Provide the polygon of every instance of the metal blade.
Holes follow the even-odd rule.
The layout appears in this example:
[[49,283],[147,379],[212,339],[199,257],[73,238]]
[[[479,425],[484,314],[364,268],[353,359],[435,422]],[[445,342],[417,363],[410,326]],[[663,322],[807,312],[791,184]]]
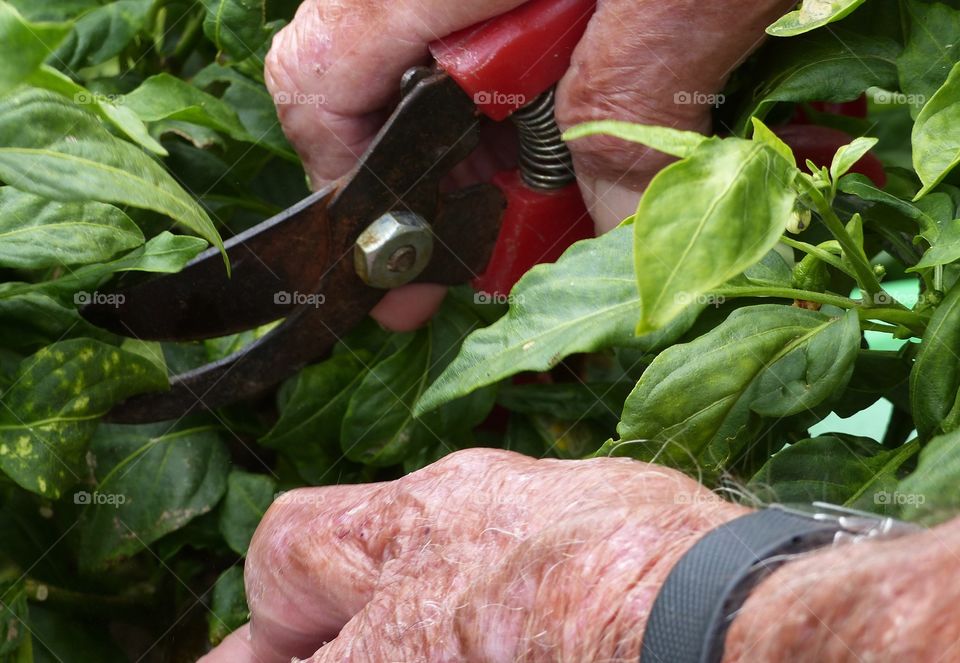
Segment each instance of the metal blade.
[[[228,278],[218,249],[211,248],[195,258],[180,272],[114,291],[123,296],[110,299],[120,304],[90,304],[80,312],[89,322],[119,334],[149,340],[193,340],[225,335],[259,326],[286,316],[297,306],[297,293],[310,293],[326,268],[340,257],[332,254],[327,208],[337,186],[331,185],[275,216],[230,239],[225,245],[232,267],[232,275]],[[123,279],[114,284],[123,287]]]

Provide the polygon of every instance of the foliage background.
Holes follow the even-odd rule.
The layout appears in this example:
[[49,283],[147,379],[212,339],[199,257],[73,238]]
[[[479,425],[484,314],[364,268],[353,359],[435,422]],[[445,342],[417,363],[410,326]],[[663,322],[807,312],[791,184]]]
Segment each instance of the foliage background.
[[[556,265],[536,268],[514,290],[511,308],[477,301],[468,289],[454,289],[434,322],[416,333],[389,335],[370,323],[343,340],[331,359],[308,368],[260,401],[143,427],[99,423],[111,406],[129,395],[163,387],[169,375],[230,354],[265,330],[194,344],[153,344],[115,337],[82,322],[76,306],[105,282],[137,272],[174,272],[200,251],[306,196],[304,173],[280,129],[262,78],[263,57],[273,34],[294,14],[295,0],[0,0],[0,623],[0,659],[7,661],[188,661],[246,620],[241,564],[253,529],[278,492],[299,486],[392,479],[463,446],[492,444],[534,455],[578,458],[594,453],[622,453],[675,465],[718,487],[744,487],[757,499],[826,500],[933,522],[956,512],[960,407],[959,187],[952,168],[960,149],[959,76],[960,4],[917,0],[812,2],[770,30],[776,36],[731,79],[716,124],[732,136],[724,141],[620,127],[603,127],[682,158],[658,176],[632,224],[573,247]],[[889,182],[884,190],[843,169],[799,175],[788,150],[751,118],[773,126],[789,119],[799,103],[816,122],[876,138]],[[848,417],[885,397],[893,408],[882,440],[836,433],[810,437],[809,429],[832,412]],[[813,209],[814,226],[803,236],[787,235],[788,254],[815,274],[799,273],[774,249],[797,206]],[[807,102],[853,100],[866,91],[872,103],[866,120],[816,112]],[[884,299],[877,273],[911,280],[920,294],[913,301]],[[691,244],[687,224],[702,224],[710,241]],[[819,313],[791,306],[793,300],[819,302]],[[879,337],[904,341],[897,349],[878,349]]]

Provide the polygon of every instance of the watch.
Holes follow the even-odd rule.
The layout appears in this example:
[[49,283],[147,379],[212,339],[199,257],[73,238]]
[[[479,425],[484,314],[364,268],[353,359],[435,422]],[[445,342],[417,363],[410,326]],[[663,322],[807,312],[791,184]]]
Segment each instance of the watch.
[[815,501],[811,508],[774,505],[730,521],[709,532],[684,554],[671,571],[655,599],[643,635],[640,663],[719,663],[722,658],[726,633],[736,613],[754,588],[778,567],[798,554],[836,543],[895,537],[918,531],[921,527],[885,517]]

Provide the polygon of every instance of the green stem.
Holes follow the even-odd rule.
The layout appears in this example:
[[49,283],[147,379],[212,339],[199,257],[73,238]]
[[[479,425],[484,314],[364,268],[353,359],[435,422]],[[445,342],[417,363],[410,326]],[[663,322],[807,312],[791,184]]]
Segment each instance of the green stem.
[[836,256],[821,248],[808,243],[795,240],[787,236],[782,236],[781,242],[791,247],[813,256],[841,271],[852,278],[856,278],[856,274],[839,259]]
[[844,309],[857,309],[860,320],[877,320],[894,325],[902,325],[918,336],[922,336],[927,320],[921,315],[907,309],[879,308],[868,308],[862,303],[849,298],[833,294],[787,288],[767,287],[756,287],[729,287],[716,290],[711,294],[728,298],[753,297],[770,297],[814,302]]
[[98,595],[74,591],[54,586],[28,578],[23,583],[24,590],[29,600],[65,607],[72,607],[84,610],[98,609],[121,611],[139,608],[150,608],[153,598],[153,588],[145,584],[132,587],[123,594],[111,595]]
[[862,289],[868,296],[865,301],[865,305],[870,306],[873,302],[878,301],[878,295],[884,291],[878,278],[874,272],[862,249],[852,238],[836,214],[830,206],[826,205],[818,210],[823,221],[831,233],[840,244],[856,276],[858,282]]

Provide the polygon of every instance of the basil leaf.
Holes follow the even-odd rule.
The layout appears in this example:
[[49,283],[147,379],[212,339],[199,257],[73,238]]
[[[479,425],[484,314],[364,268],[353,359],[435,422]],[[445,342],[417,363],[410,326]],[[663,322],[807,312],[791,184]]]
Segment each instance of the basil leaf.
[[58,65],[68,70],[76,70],[88,66],[103,63],[120,54],[147,25],[147,21],[156,0],[114,0],[108,4],[83,14],[75,23],[69,36],[56,51],[51,60]]
[[75,103],[84,106],[111,124],[129,139],[144,148],[160,156],[167,156],[167,151],[149,134],[145,125],[132,110],[123,106],[121,97],[94,93],[76,83],[72,79],[51,67],[44,65],[28,79],[30,85],[55,92],[71,100]]
[[22,362],[15,381],[0,400],[4,406],[0,414],[0,469],[25,489],[55,498],[80,478],[84,452],[100,418],[116,403],[134,394],[167,388],[167,375],[152,362],[138,355],[93,340],[75,339],[47,346]]
[[106,261],[117,253],[143,244],[144,238],[138,227],[119,209],[102,203],[54,202],[8,187],[0,187],[0,265],[22,269],[32,269]]
[[869,511],[892,511],[885,496],[897,488],[899,470],[920,448],[916,442],[889,451],[872,439],[839,434],[832,434],[799,441],[775,454],[751,479],[746,488],[763,502],[809,504],[815,501],[823,501]]
[[708,138],[703,135],[695,132],[678,130],[666,127],[611,120],[600,120],[581,124],[567,130],[563,135],[563,139],[568,142],[585,137],[599,135],[612,136],[623,140],[642,144],[666,154],[678,157],[687,157]]
[[257,144],[290,161],[299,163],[299,159],[283,133],[277,114],[277,109],[272,97],[263,84],[229,67],[214,63],[204,68],[193,77],[194,85],[203,88],[214,83],[222,83],[228,86],[221,96],[222,101],[234,110],[249,134],[256,139]]
[[56,46],[66,36],[70,29],[70,25],[63,23],[31,23],[24,19],[16,9],[5,1],[0,0],[0,94],[4,94],[26,80],[34,71],[38,69]]
[[210,428],[174,428],[168,422],[140,426],[100,425],[91,442],[91,452],[95,463],[97,483],[94,491],[77,493],[74,500],[86,504],[80,522],[79,564],[87,571],[100,570],[110,562],[136,554],[161,537],[182,527],[195,518],[213,509],[226,490],[229,467],[229,453],[216,431]]
[[214,585],[212,595],[212,600],[208,617],[208,635],[211,645],[217,645],[229,634],[243,625],[249,620],[250,613],[246,599],[243,572],[242,566],[233,566],[225,571],[219,576]]
[[493,325],[470,334],[457,357],[423,395],[417,404],[416,414],[420,414],[466,394],[479,387],[490,385],[522,371],[543,371],[555,366],[563,357],[579,352],[587,352],[630,341],[634,338],[634,325],[639,309],[639,299],[631,267],[630,226],[621,226],[600,237],[576,243],[553,265],[537,265],[521,278],[511,293],[513,302],[507,315]]
[[823,26],[846,17],[862,4],[866,0],[803,0],[800,8],[785,15],[767,28],[766,32],[772,36],[783,37],[795,36]]
[[848,172],[858,161],[878,143],[878,139],[870,137],[858,137],[849,144],[840,147],[834,156],[830,168],[831,179],[835,182]]
[[791,186],[798,170],[765,145],[738,139],[705,142],[691,157],[667,167],[654,178],[640,202],[634,224],[634,261],[641,304],[637,334],[654,332],[664,327],[690,303],[743,272],[746,268],[762,259],[777,243],[792,211],[796,195]]
[[263,516],[274,499],[277,488],[276,482],[270,476],[233,470],[228,477],[228,485],[219,520],[219,529],[230,548],[239,555],[245,556],[252,537]]
[[147,79],[140,86],[124,97],[124,104],[146,122],[157,122],[161,120],[174,120],[187,122],[210,128],[243,142],[254,142],[254,138],[249,135],[234,111],[218,98],[204,92],[182,80],[166,74],[159,74]]
[[28,293],[17,297],[7,298],[0,298],[0,346],[21,351],[34,351],[45,345],[73,336],[84,336],[108,342],[113,337],[108,333],[86,322],[78,313],[76,308],[66,306],[47,296],[39,293]]
[[796,158],[791,149],[783,140],[772,131],[758,118],[752,117],[751,119],[753,130],[752,140],[765,144],[781,156],[792,166],[796,166]]
[[917,469],[899,484],[896,491],[896,501],[901,507],[900,517],[910,520],[923,522],[928,525],[933,525],[955,516],[960,507],[960,493],[955,489],[960,475],[960,430],[954,430],[948,433],[933,438],[920,452]]
[[960,161],[960,131],[957,127],[960,120],[960,62],[951,71],[945,83],[923,107],[916,119],[912,132],[913,160],[914,168],[924,185],[914,200],[921,198],[939,184],[943,179]]
[[928,324],[910,376],[910,398],[914,422],[922,439],[928,439],[940,433],[948,433],[960,426],[960,359],[957,355],[957,350],[960,346],[960,283],[951,288],[943,301],[937,308]]
[[940,232],[938,224],[918,206],[880,189],[867,177],[858,173],[851,173],[839,179],[838,189],[843,192],[855,195],[866,201],[885,204],[908,218],[917,222],[921,235],[930,241],[935,241]]
[[897,85],[897,70],[895,61],[902,48],[896,41],[874,34],[861,34],[838,28],[826,32],[815,32],[780,43],[763,58],[754,78],[759,82],[753,94],[746,99],[736,116],[735,133],[744,135],[752,117],[764,118],[778,102],[822,101],[841,102],[854,100],[871,86],[894,90]]
[[763,418],[782,418],[811,409],[843,390],[852,372],[860,342],[859,322],[855,311],[848,311],[841,319],[783,305],[759,305],[737,309],[722,324],[692,342],[671,347],[652,362],[625,403],[617,441],[608,441],[598,454],[626,455],[691,470],[717,471],[734,461],[761,427]]
[[205,35],[221,52],[226,53],[236,60],[244,60],[257,52],[263,44],[268,34],[265,27],[265,0],[203,0],[207,12],[203,27]]
[[176,182],[164,169],[135,147],[110,135],[92,115],[68,103],[59,96],[39,90],[29,90],[0,100],[0,179],[18,188],[59,201],[82,201],[93,200],[128,204],[168,215],[221,249],[223,245],[218,232],[203,209]]
[[903,50],[896,61],[898,72],[899,85],[888,89],[899,89],[904,95],[914,117],[942,85],[953,67],[960,59],[956,46],[957,36],[960,32],[960,11],[941,2],[925,2],[918,0],[905,0],[899,4],[901,11],[901,20],[905,23],[906,37]]

